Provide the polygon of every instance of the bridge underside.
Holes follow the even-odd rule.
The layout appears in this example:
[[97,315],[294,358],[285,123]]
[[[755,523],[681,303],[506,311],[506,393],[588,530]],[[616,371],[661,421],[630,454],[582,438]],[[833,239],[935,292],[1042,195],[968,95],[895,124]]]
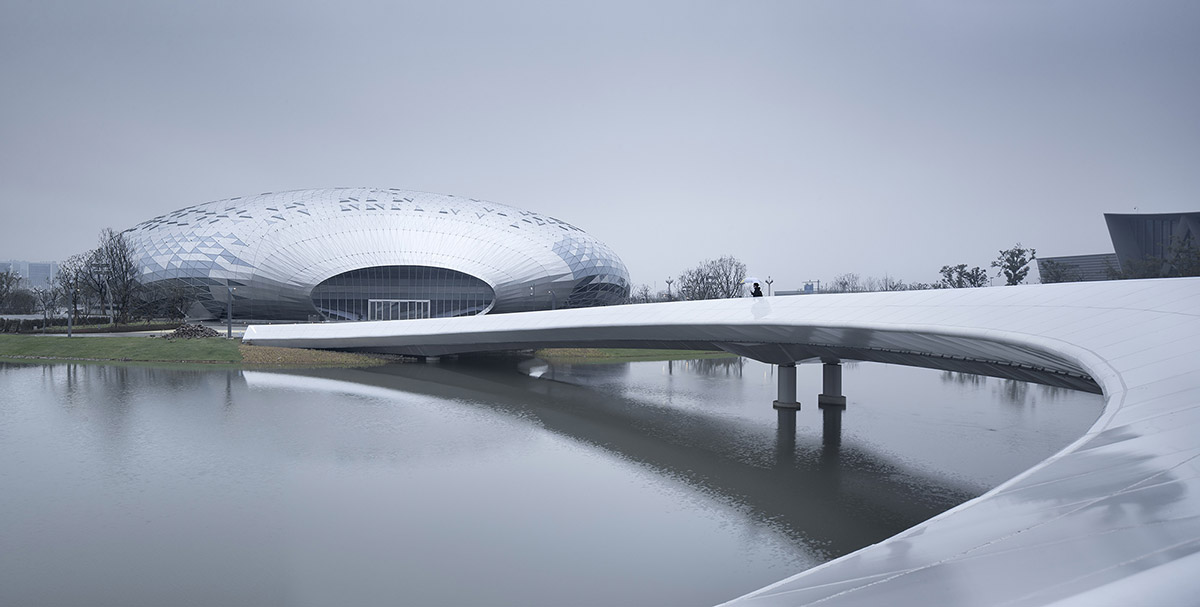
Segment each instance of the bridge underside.
[[[600,348],[669,349],[724,351],[773,364],[801,363],[822,360],[849,360],[894,364],[992,376],[1096,393],[1101,393],[1099,385],[1077,364],[1043,348],[963,336],[873,329],[761,325],[756,327],[738,327],[736,331],[700,325],[673,325],[668,329],[610,325],[602,327],[574,327],[566,338],[561,330],[528,330],[517,336],[508,331],[475,331],[468,340],[428,338],[414,341],[404,336],[327,336],[274,340],[261,337],[246,338],[258,344],[359,351],[429,357],[478,352],[579,347]],[[703,334],[739,340],[735,341],[689,339],[685,336]],[[750,341],[750,337],[769,341]]]

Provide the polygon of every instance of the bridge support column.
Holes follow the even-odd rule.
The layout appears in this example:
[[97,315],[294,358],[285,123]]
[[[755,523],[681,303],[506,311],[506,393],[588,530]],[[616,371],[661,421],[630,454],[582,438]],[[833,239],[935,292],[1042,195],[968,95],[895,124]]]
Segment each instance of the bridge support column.
[[845,409],[846,405],[846,399],[842,392],[842,369],[840,361],[825,361],[823,365],[823,391],[818,397],[819,408],[834,407]]
[[796,401],[796,368],[795,363],[778,364],[778,397],[773,403],[773,407],[777,409],[789,409],[796,410],[800,409],[800,403]]
[[777,412],[777,430],[775,454],[777,464],[789,465],[795,460],[796,446],[796,426],[797,410],[780,408]]
[[841,440],[842,417],[845,407],[829,406],[822,405],[823,423],[823,429],[822,442],[823,452],[827,455],[836,455],[840,448]]

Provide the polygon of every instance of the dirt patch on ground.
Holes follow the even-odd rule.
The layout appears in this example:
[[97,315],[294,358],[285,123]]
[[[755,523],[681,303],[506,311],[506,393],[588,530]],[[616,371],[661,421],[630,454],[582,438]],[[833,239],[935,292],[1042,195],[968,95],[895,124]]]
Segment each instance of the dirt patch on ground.
[[220,333],[211,328],[197,324],[195,325],[183,324],[170,333],[162,336],[168,339],[185,339],[206,338],[221,337]]
[[243,365],[317,367],[354,367],[375,366],[398,361],[390,357],[369,354],[333,351],[246,345],[239,345]]

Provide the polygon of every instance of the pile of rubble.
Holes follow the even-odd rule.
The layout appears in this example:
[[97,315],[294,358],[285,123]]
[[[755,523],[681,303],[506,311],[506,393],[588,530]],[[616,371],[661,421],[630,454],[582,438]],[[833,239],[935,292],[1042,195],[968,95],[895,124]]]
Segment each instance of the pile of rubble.
[[183,338],[186,339],[199,338],[220,337],[222,334],[213,329],[199,324],[193,325],[187,324],[183,324],[174,331],[163,336],[169,339]]

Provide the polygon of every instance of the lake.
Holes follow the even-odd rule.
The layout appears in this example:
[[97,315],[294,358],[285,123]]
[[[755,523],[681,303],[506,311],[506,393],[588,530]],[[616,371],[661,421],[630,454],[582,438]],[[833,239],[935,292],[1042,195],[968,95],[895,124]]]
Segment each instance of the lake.
[[740,358],[601,364],[556,364],[512,355],[381,366],[296,372],[170,369],[76,364],[26,365],[0,363],[0,603],[67,605],[700,605],[720,603],[889,536],[988,490],[1073,442],[1096,420],[1104,403],[1101,396],[992,378],[867,363],[844,364],[845,412],[817,408],[821,365],[799,365],[799,413],[775,412],[775,367]]

